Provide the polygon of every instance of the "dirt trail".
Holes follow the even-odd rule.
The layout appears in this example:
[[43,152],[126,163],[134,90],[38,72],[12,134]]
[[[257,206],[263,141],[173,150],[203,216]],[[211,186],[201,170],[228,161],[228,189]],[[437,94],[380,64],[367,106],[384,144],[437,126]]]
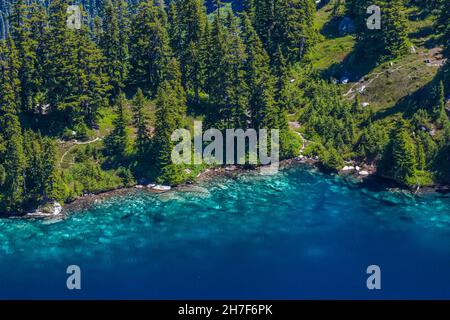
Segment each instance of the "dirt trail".
[[[76,140],[71,143],[73,143],[66,151],[62,156],[60,160],[60,165],[61,165],[66,155],[76,146],[81,145],[85,145],[97,142],[97,141],[101,141],[103,139],[100,137],[98,137],[94,139],[93,140],[84,142],[80,142],[76,141]],[[62,142],[60,141],[60,143],[64,143]]]

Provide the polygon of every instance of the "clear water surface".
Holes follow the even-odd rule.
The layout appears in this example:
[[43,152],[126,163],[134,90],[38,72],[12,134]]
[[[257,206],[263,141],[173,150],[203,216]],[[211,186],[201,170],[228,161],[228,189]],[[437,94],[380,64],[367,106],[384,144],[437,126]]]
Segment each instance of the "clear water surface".
[[[138,190],[127,195],[105,200],[86,211],[72,212],[67,219],[60,221],[0,219],[0,298],[36,298],[215,299],[274,299],[351,298],[362,299],[397,298],[450,298],[450,195],[429,194],[418,197],[349,183],[340,178],[322,174],[313,169],[299,166],[287,169],[274,176],[247,174],[232,178],[218,178],[189,189],[157,195]],[[381,288],[378,292],[366,288],[366,267],[373,264],[381,266]],[[67,290],[66,285],[66,267],[73,264],[81,267],[81,290]]]

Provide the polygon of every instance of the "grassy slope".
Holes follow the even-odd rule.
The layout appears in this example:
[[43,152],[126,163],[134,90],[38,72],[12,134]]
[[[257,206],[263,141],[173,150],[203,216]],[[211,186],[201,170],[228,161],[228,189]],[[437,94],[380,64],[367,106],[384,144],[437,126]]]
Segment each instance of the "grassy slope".
[[[316,26],[320,31],[322,39],[315,49],[312,59],[312,64],[321,71],[330,71],[331,67],[338,66],[335,70],[340,70],[332,74],[338,79],[343,72],[348,72],[354,82],[342,86],[344,96],[352,100],[356,93],[365,85],[364,91],[361,95],[361,101],[369,103],[371,108],[376,112],[385,110],[393,107],[403,98],[429,83],[437,73],[440,68],[433,63],[438,61],[436,55],[440,49],[433,46],[434,41],[432,30],[433,18],[421,16],[416,8],[408,8],[410,38],[412,43],[416,48],[416,54],[412,53],[395,60],[376,66],[367,72],[361,71],[370,66],[346,64],[346,60],[351,54],[355,44],[354,36],[349,35],[340,37],[337,33],[337,22],[331,22],[331,10],[334,0],[318,11],[316,19]],[[431,65],[424,62],[428,59],[432,60]]]

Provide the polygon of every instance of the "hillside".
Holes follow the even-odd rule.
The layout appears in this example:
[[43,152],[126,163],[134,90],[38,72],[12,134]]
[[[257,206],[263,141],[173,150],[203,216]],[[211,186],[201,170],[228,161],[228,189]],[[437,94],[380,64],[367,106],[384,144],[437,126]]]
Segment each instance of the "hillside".
[[407,188],[450,184],[450,124],[447,107],[449,90],[448,50],[450,34],[447,2],[381,0],[383,28],[372,32],[366,25],[367,0],[334,0],[317,4],[312,0],[278,2],[255,0],[250,7],[244,9],[241,2],[221,3],[219,14],[207,3],[197,0],[175,0],[165,8],[156,1],[129,2],[122,0],[88,3],[81,29],[69,28],[66,17],[68,0],[52,0],[49,5],[19,0],[2,3],[12,18],[7,39],[0,40],[0,192],[0,212],[22,212],[52,201],[67,202],[83,195],[139,184],[157,183],[172,186],[194,181],[200,172],[215,164],[172,163],[172,133],[181,128],[192,132],[194,119],[203,121],[204,129],[215,128],[222,132],[230,128],[279,130],[279,159],[310,159],[329,172],[349,171],[361,176],[375,174],[391,179]]

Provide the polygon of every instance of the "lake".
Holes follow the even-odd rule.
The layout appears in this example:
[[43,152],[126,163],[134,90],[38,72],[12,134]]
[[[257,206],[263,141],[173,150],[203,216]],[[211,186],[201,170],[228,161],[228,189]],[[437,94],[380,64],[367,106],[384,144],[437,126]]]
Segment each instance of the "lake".
[[[403,192],[390,192],[378,184],[360,184],[348,182],[342,178],[321,173],[311,167],[295,166],[281,171],[275,175],[242,174],[235,177],[219,177],[190,188],[157,195],[139,189],[126,195],[104,200],[88,210],[73,212],[63,221],[0,219],[0,299],[30,298],[87,299],[93,298],[156,299],[411,299],[450,298],[450,195],[432,194],[413,196]],[[81,270],[81,290],[68,290],[66,285],[68,265],[78,265]],[[379,265],[381,272],[381,290],[368,290],[366,268],[371,265]]]

